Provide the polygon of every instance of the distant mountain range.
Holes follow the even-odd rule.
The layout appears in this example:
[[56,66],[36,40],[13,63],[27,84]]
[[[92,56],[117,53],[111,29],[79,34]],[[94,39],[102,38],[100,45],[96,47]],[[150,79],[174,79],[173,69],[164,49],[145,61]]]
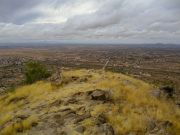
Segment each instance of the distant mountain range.
[[160,43],[152,44],[154,43],[150,44],[146,44],[148,43],[142,44],[128,44],[118,43],[120,44],[116,43],[82,43],[62,42],[57,43],[51,42],[28,42],[30,43],[24,42],[26,43],[0,43],[0,48],[10,48],[25,47],[25,48],[28,47],[39,47],[52,46],[56,47],[61,46],[92,46],[90,45],[95,46],[120,46],[135,47],[152,48],[180,48],[180,44],[170,44],[172,43],[166,44]]

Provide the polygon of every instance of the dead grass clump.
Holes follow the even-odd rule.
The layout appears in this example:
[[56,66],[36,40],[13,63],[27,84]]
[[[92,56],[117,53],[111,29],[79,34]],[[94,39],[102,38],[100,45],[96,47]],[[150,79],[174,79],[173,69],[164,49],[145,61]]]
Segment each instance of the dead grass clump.
[[3,135],[14,135],[18,132],[22,132],[31,128],[31,127],[36,125],[38,121],[38,118],[35,116],[30,116],[30,117],[26,119],[19,122],[10,124],[5,127],[0,133]]

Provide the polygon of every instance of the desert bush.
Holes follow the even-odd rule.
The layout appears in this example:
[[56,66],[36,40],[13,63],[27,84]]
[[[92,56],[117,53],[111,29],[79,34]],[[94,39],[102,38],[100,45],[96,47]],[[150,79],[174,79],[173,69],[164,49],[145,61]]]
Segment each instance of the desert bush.
[[25,73],[24,71],[26,79],[26,80],[25,82],[29,84],[31,84],[37,81],[48,78],[52,74],[51,71],[48,71],[47,67],[39,62],[35,61],[30,61],[26,63],[25,66]]

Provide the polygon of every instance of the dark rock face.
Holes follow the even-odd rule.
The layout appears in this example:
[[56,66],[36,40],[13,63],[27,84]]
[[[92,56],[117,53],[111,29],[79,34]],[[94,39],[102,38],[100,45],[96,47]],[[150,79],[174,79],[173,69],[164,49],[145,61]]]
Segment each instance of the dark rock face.
[[151,95],[154,97],[159,98],[164,95],[165,96],[168,98],[174,98],[175,90],[173,87],[169,86],[165,86],[158,89],[154,90],[151,91]]
[[164,86],[166,87],[161,87],[160,90],[168,96],[166,97],[171,97],[169,98],[173,97],[174,92],[175,92],[174,88],[169,86]]

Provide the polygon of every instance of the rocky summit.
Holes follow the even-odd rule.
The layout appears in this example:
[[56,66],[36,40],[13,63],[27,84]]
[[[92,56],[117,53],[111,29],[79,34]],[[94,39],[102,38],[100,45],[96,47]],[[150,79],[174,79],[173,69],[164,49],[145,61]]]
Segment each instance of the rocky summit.
[[3,135],[16,135],[14,134],[23,135],[178,135],[180,132],[180,109],[172,100],[167,94],[166,89],[162,88],[160,89],[154,86],[122,74],[100,71],[102,70],[66,70],[61,72],[62,77],[59,83],[55,80],[58,85],[53,84],[52,79],[37,82],[33,84],[19,87],[13,91],[6,93],[2,93],[0,96],[0,134]]

